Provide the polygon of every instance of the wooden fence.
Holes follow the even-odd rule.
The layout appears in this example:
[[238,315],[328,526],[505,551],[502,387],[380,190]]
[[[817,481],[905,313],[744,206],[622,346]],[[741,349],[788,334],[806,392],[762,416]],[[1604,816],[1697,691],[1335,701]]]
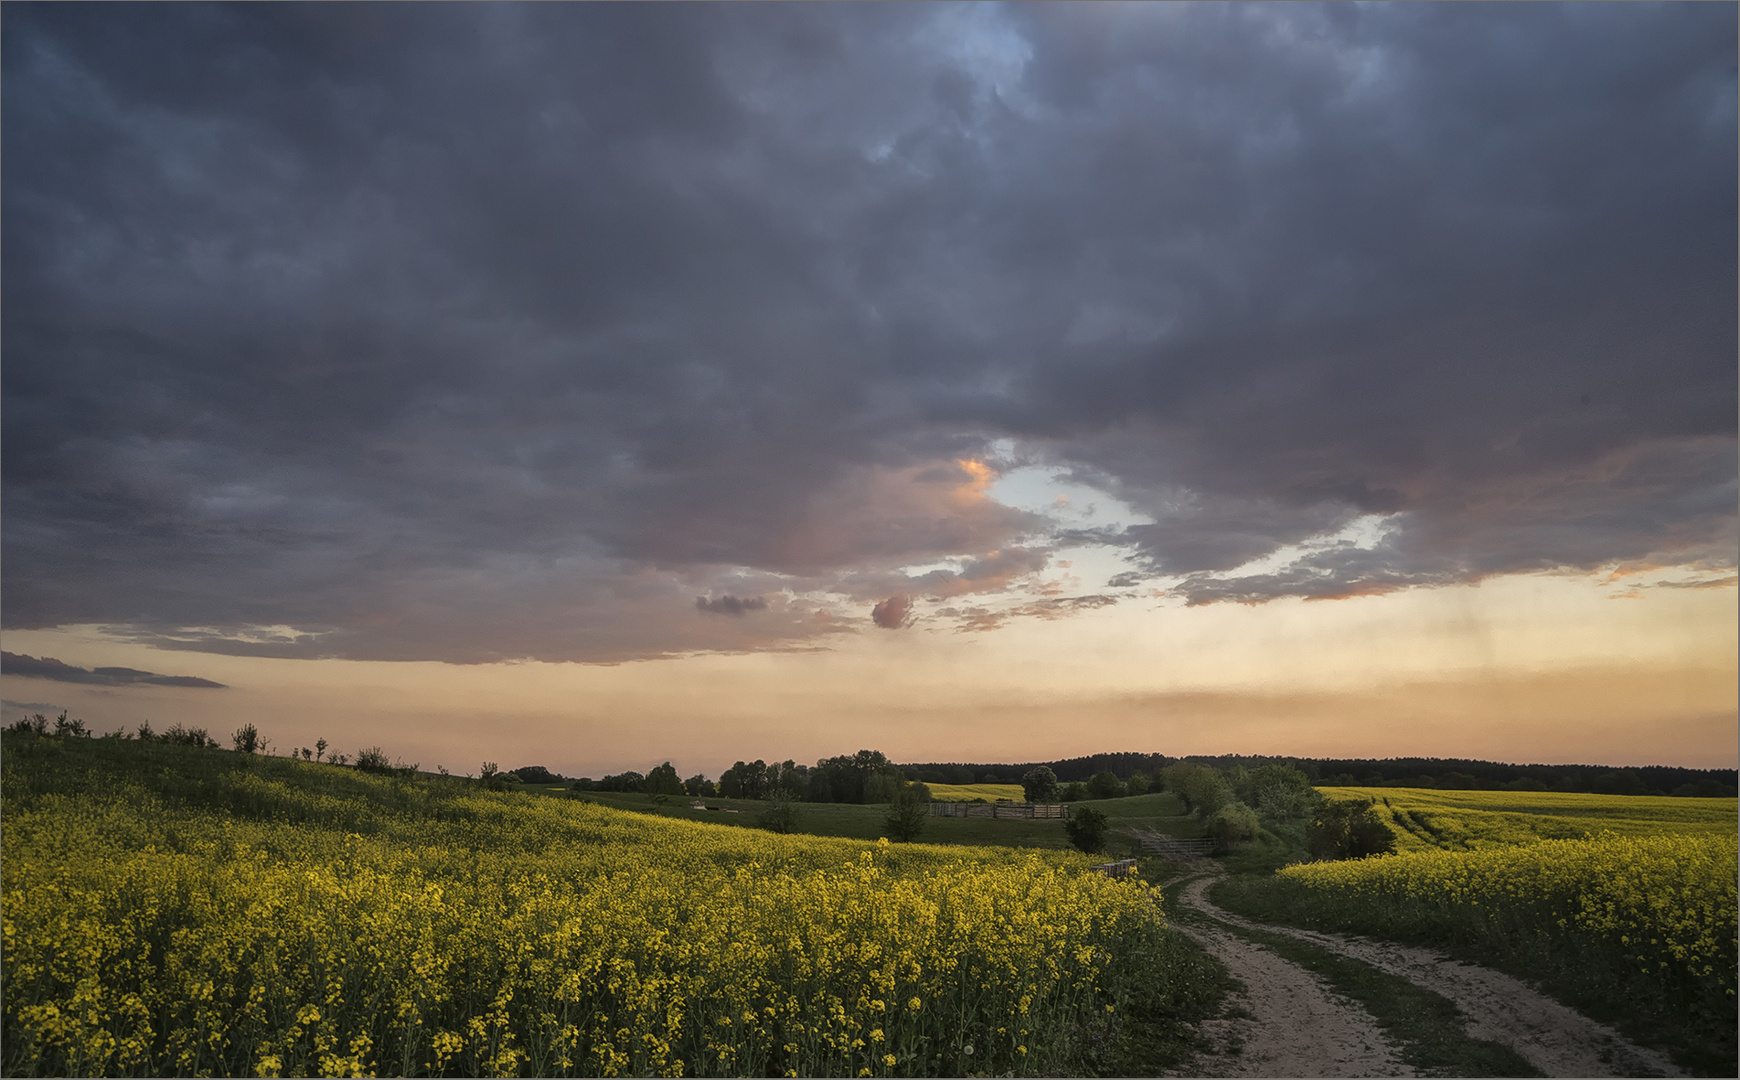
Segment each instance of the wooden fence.
[[1066,819],[1070,816],[1067,804],[1021,803],[1002,801],[995,803],[981,803],[932,801],[931,806],[931,816],[1006,819]]
[[1149,828],[1134,828],[1127,831],[1151,853],[1172,862],[1187,863],[1204,858],[1222,848],[1220,842],[1210,838],[1183,838],[1166,835]]
[[1093,871],[1098,872],[1110,877],[1119,878],[1132,875],[1137,872],[1137,859],[1127,859],[1099,865],[1089,868]]

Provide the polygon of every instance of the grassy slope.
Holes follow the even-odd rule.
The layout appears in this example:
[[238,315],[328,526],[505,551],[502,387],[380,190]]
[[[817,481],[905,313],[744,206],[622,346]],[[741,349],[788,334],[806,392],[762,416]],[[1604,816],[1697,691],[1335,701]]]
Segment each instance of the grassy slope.
[[[934,844],[990,845],[1061,850],[1071,847],[1060,819],[929,818],[920,840]],[[1104,854],[1119,858],[1140,855],[1139,846],[1122,830],[1131,826],[1155,829],[1171,836],[1201,836],[1201,824],[1184,813],[1175,798],[1167,793],[1079,803],[1099,809],[1109,817],[1112,830]],[[600,804],[673,818],[758,829],[760,813],[768,804],[753,800],[708,798],[704,805],[720,809],[694,810],[691,798],[670,798],[660,805],[654,797],[638,794],[588,792],[582,797]],[[797,831],[802,834],[874,840],[886,834],[883,823],[889,809],[884,805],[799,803],[797,807]],[[567,794],[560,786],[528,786],[526,791],[562,797]]]

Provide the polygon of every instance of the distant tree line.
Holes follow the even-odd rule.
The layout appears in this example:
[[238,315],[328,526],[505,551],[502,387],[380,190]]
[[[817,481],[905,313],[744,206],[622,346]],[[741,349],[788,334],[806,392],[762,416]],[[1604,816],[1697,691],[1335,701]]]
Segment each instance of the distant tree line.
[[714,781],[699,773],[683,781],[668,760],[645,775],[631,771],[595,779],[580,776],[571,785],[576,792],[638,792],[656,795],[841,803],[891,803],[909,782],[908,772],[891,764],[881,751],[861,750],[855,753],[818,760],[814,766],[799,765],[794,761],[738,760]]
[[1041,765],[1050,769],[1059,782],[1062,800],[1112,797],[1113,784],[1125,785],[1116,795],[1142,793],[1153,788],[1156,776],[1169,766],[1185,761],[1225,771],[1276,764],[1295,768],[1316,786],[1377,786],[1483,790],[1531,790],[1605,794],[1733,797],[1738,793],[1736,769],[1697,769],[1663,766],[1618,767],[1587,765],[1511,764],[1469,759],[1406,758],[1380,759],[1315,759],[1249,755],[1175,757],[1161,754],[1111,753],[1053,761],[1014,764],[978,763],[924,763],[899,766],[908,778],[934,784],[1023,783],[1023,777]]

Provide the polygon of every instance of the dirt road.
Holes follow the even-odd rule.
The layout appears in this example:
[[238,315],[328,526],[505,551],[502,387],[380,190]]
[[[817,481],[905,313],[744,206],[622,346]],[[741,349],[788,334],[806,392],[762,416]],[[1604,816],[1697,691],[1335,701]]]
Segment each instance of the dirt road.
[[[1422,950],[1353,936],[1313,932],[1245,920],[1213,905],[1205,894],[1214,877],[1201,877],[1187,883],[1178,894],[1182,904],[1223,924],[1289,935],[1327,950],[1362,961],[1439,994],[1455,1003],[1466,1018],[1469,1036],[1508,1045],[1550,1077],[1685,1076],[1662,1054],[1631,1044],[1618,1033],[1537,992],[1512,976]],[[1364,1009],[1331,993],[1315,976],[1258,946],[1211,929],[1178,925],[1224,962],[1248,990],[1236,1005],[1252,1018],[1215,1021],[1209,1032],[1218,1049],[1197,1063],[1200,1076],[1408,1076],[1407,1070]]]

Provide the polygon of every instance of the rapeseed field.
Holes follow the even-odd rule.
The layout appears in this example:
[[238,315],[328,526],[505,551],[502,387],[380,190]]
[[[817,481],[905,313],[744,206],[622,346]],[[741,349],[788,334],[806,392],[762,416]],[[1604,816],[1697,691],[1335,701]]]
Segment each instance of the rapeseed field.
[[1079,1071],[1090,1044],[1106,1042],[1132,986],[1151,994],[1169,978],[1157,896],[1147,885],[1089,874],[1083,856],[780,836],[665,819],[571,801],[482,792],[463,781],[381,778],[339,768],[178,747],[7,736],[4,765],[4,1066],[9,1075],[955,1075]]
[[1557,840],[1463,852],[1416,852],[1362,860],[1301,864],[1281,869],[1279,877],[1315,891],[1361,901],[1401,901],[1448,908],[1479,909],[1487,918],[1549,934],[1567,933],[1599,940],[1619,951],[1645,975],[1659,974],[1703,984],[1733,998],[1736,984],[1738,838],[1730,835],[1603,836],[1584,840]]
[[983,783],[977,784],[945,784],[938,783],[926,785],[933,799],[940,801],[970,801],[981,799],[990,802],[1005,800],[1019,802],[1025,799],[1024,789],[1018,784]]
[[1579,793],[1332,787],[1318,789],[1326,798],[1339,801],[1372,801],[1387,824],[1396,832],[1398,851],[1467,850],[1531,843],[1544,839],[1577,839],[1602,833],[1644,837],[1666,833],[1724,835],[1736,834],[1736,800],[1731,798],[1702,798],[1598,795]]

